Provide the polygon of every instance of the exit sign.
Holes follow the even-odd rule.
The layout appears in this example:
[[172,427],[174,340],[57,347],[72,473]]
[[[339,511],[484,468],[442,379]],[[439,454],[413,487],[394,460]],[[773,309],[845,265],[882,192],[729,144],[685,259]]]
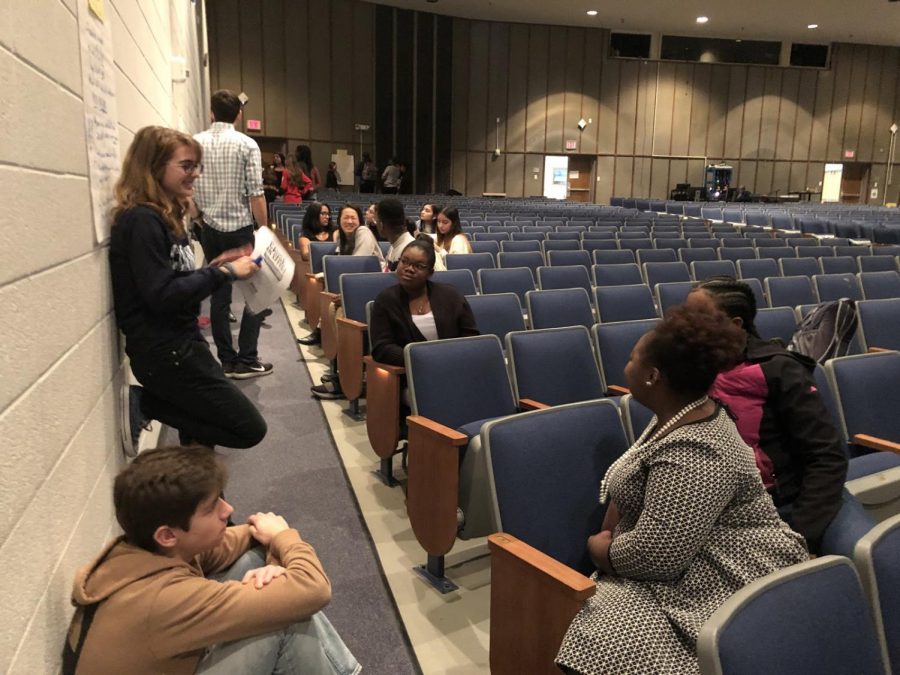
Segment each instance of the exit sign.
[[855,156],[855,150],[845,150],[844,153],[844,158],[847,159],[853,159]]
[[248,119],[246,123],[247,130],[254,131],[261,131],[261,120],[255,119]]
[[577,140],[566,140],[565,146],[566,150],[576,150],[577,148]]

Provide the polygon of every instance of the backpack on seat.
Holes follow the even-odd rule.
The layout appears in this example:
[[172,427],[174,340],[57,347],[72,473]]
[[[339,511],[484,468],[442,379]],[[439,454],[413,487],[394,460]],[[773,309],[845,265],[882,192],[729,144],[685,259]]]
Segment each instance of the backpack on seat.
[[790,351],[808,356],[821,364],[832,358],[847,355],[858,325],[858,315],[855,300],[843,298],[839,300],[823,303],[810,312],[800,323],[787,348]]

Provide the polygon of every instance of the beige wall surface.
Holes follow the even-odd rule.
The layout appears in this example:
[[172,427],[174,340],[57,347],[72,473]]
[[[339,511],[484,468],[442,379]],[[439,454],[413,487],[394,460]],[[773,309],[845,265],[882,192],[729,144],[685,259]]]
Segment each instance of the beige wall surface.
[[[543,178],[531,171],[543,165],[542,155],[566,153],[566,141],[576,141],[576,153],[596,156],[596,200],[605,202],[613,195],[665,198],[677,182],[702,183],[704,163],[725,161],[735,167],[734,183],[765,194],[817,188],[826,162],[841,161],[845,150],[854,150],[856,161],[873,164],[865,194],[876,181],[883,195],[891,123],[900,121],[900,48],[849,44],[833,44],[829,69],[811,69],[630,60],[607,57],[608,30],[477,21],[454,18],[451,44],[452,66],[435,75],[452,79],[451,99],[437,104],[451,107],[450,183],[468,194],[504,191],[511,196],[540,194]],[[394,49],[376,34],[375,5],[355,0],[218,0],[211,32],[211,74],[213,85],[244,89],[252,97],[247,116],[263,119],[264,134],[311,144],[318,162],[340,146],[358,153],[359,136],[352,133],[352,122],[375,118],[374,65],[377,51]],[[499,119],[501,157],[492,159]],[[900,184],[895,178],[888,197],[896,200]],[[581,132],[576,125],[581,117],[592,122]]]
[[[95,243],[88,186],[76,0],[39,0],[5,3],[0,30],[0,76],[5,92],[0,109],[5,128],[0,138],[0,175],[6,207],[0,216],[0,312],[6,318],[0,327],[0,438],[0,580],[0,672],[29,674],[57,672],[64,633],[72,610],[69,600],[75,567],[89,562],[116,528],[111,501],[111,481],[123,462],[119,441],[118,387],[124,372],[112,307],[106,246]],[[204,32],[195,13],[201,5],[184,0],[104,0],[106,19],[111,25],[114,52],[120,148],[123,154],[135,132],[146,124],[162,124],[196,132],[206,119],[198,36]],[[184,55],[191,73],[186,83],[172,84],[170,55]]]

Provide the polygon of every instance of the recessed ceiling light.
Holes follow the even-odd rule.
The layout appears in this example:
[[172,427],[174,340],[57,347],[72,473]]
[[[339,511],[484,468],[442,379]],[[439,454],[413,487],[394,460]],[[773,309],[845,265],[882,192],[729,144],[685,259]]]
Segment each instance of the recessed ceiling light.
[[808,29],[814,29],[818,28],[818,24],[812,23],[807,26]]
[[596,10],[589,10],[585,13],[589,16],[596,16],[598,13],[598,11]]
[[708,17],[704,16],[699,16],[695,19],[697,23],[704,24],[708,22]]

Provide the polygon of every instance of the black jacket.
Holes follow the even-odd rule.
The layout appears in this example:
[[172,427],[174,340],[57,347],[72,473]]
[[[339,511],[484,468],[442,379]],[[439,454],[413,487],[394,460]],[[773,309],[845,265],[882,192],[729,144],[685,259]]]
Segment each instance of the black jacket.
[[[409,296],[399,283],[386,289],[375,298],[369,327],[372,344],[372,355],[375,360],[390,365],[404,366],[403,348],[409,343],[426,341],[424,337],[413,322],[409,309]],[[462,294],[453,286],[427,281],[427,291],[439,338],[443,339],[479,335],[471,309]]]
[[151,208],[140,206],[123,213],[111,229],[109,259],[116,321],[126,338],[126,352],[133,358],[195,337],[201,339],[197,324],[201,301],[229,280],[227,275],[214,267],[180,272],[179,248],[188,244],[187,239],[176,242],[162,217]]
[[787,351],[777,342],[769,342],[750,336],[748,341],[744,364],[718,376],[712,393],[723,400],[737,416],[737,428],[746,442],[754,447],[763,478],[777,506],[791,505],[791,526],[806,538],[811,550],[816,550],[823,533],[841,506],[843,484],[846,478],[847,460],[842,442],[829,413],[817,391],[812,373],[816,363],[807,357]]

